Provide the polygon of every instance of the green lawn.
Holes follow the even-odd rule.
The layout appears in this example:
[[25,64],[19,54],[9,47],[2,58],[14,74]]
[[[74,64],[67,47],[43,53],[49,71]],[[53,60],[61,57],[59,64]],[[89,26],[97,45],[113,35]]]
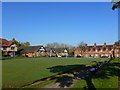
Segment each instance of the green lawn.
[[30,84],[31,83],[37,80],[57,74],[70,69],[73,68],[77,67],[81,67],[87,64],[92,63],[95,61],[104,60],[106,59],[98,58],[54,58],[56,57],[50,58],[44,57],[42,58],[17,58],[11,59],[13,58],[7,59],[2,61],[2,73],[3,77],[2,78],[3,82],[2,83],[3,88],[18,88],[24,85]]
[[120,69],[120,58],[112,60],[109,64],[108,64],[100,69],[97,74],[94,75],[85,79],[83,79],[76,83],[73,87],[74,88],[110,88],[114,89],[118,88],[118,73]]

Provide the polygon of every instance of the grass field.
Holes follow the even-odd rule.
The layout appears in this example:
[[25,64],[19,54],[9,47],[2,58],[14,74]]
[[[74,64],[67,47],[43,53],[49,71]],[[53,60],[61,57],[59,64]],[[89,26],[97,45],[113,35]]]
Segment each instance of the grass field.
[[119,58],[112,60],[110,63],[100,69],[97,74],[94,75],[85,79],[83,79],[76,83],[73,88],[84,88],[88,89],[93,88],[93,89],[97,88],[101,89],[99,88],[111,88],[116,90],[117,87],[118,89],[118,79],[119,75],[118,77],[119,74],[118,74],[120,70],[120,58]]
[[30,84],[31,83],[37,80],[39,80],[43,78],[51,76],[65,71],[76,67],[81,67],[87,64],[92,63],[95,61],[104,60],[106,59],[98,58],[54,58],[56,57],[50,58],[46,58],[42,57],[44,58],[17,58],[11,59],[13,58],[7,59],[2,61],[2,72],[3,78],[2,76],[3,81],[2,83],[3,88],[18,88],[24,85]]

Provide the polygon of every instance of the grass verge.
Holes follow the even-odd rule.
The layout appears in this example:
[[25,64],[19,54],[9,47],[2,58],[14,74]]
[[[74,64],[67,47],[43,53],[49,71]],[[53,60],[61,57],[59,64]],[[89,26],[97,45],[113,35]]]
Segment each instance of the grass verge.
[[100,69],[99,69],[97,73],[91,75],[91,76],[81,80],[76,83],[72,88],[81,88],[86,89],[95,88],[93,89],[100,88],[112,88],[113,89],[118,88],[118,72],[120,69],[120,63],[119,65],[120,61],[120,58],[118,58],[111,61],[111,62],[104,66]]

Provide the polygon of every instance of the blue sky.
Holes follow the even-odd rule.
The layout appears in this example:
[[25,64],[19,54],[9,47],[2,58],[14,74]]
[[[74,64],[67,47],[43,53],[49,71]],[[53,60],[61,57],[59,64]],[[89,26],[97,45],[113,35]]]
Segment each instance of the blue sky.
[[3,27],[2,38],[5,38],[9,40],[13,38],[21,42],[25,42],[28,41],[33,45],[45,45],[48,43],[58,42],[59,43],[64,43],[76,46],[82,41],[83,41],[89,44],[89,45],[93,45],[95,43],[99,44],[103,44],[105,42],[108,44],[112,44],[116,41],[118,40],[118,10],[113,11],[111,8],[113,4],[114,3],[108,2],[88,2],[60,2],[62,3],[56,2],[36,2],[38,3],[32,2],[20,2],[16,3],[10,2],[12,3],[5,2],[7,3],[4,2],[2,7],[3,11],[2,16],[3,14]]

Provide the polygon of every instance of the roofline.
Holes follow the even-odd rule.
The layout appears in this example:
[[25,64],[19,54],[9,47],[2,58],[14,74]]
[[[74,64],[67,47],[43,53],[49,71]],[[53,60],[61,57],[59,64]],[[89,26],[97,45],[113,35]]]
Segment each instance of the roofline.
[[40,47],[44,45],[40,45],[38,46],[23,46],[26,47]]

